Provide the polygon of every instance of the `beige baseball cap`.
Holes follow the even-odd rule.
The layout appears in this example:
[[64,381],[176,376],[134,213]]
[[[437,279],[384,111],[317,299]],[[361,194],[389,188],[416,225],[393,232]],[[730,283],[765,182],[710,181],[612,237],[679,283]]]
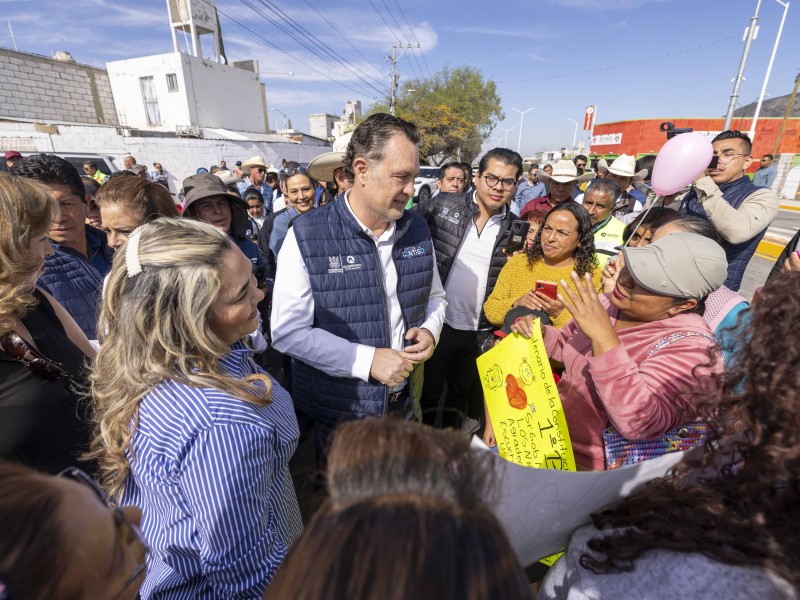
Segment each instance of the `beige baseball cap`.
[[633,279],[642,287],[656,294],[679,298],[688,298],[703,299],[711,292],[721,288],[727,277],[728,265],[724,249],[713,240],[697,234],[685,232],[676,232],[644,247],[624,247],[623,252],[626,266]]

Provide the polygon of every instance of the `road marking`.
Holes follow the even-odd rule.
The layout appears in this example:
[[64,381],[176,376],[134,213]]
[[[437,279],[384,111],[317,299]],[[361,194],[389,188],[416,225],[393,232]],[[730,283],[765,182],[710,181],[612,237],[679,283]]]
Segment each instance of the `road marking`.
[[791,205],[787,205],[781,204],[780,207],[781,210],[800,211],[800,206]]
[[762,239],[757,248],[756,253],[763,258],[771,258],[773,262],[778,258],[783,251],[785,244],[780,244],[766,239]]

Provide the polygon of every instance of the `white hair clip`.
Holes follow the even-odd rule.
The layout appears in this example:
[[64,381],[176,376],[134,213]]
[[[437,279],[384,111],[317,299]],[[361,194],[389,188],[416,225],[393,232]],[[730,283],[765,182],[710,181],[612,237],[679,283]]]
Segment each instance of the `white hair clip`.
[[126,270],[129,277],[133,277],[142,272],[142,266],[139,257],[139,242],[141,231],[141,227],[134,230],[130,235],[128,239],[125,256],[126,264]]

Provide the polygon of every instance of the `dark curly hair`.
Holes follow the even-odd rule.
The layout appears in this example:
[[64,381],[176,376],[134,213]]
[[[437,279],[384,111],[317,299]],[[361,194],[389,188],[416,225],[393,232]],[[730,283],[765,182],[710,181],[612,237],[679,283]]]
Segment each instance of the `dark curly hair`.
[[753,566],[768,569],[800,587],[800,462],[800,340],[787,329],[787,323],[800,322],[800,273],[786,273],[766,286],[753,308],[742,338],[749,340],[703,409],[718,430],[700,454],[690,454],[666,477],[655,480],[616,507],[592,516],[596,528],[627,528],[589,542],[588,548],[604,557],[581,556],[581,565],[599,574],[631,569],[635,560],[650,549],[702,554],[724,564]]
[[533,267],[536,262],[543,259],[543,252],[541,242],[541,237],[544,226],[551,215],[560,211],[568,211],[574,216],[578,224],[578,245],[573,253],[575,264],[575,270],[581,279],[587,273],[593,275],[595,269],[598,265],[595,256],[594,234],[589,214],[579,203],[568,201],[557,205],[548,211],[543,220],[542,225],[538,230],[534,238],[533,245],[526,252],[529,267]]

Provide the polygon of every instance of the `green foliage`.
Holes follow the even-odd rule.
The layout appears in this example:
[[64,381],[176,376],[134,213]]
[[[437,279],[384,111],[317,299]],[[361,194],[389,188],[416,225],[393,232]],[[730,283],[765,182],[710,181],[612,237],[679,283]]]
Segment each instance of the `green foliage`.
[[[452,69],[447,65],[430,79],[407,80],[399,89],[396,111],[396,115],[413,122],[419,127],[421,135],[420,152],[421,160],[430,164],[441,164],[450,158],[470,162],[479,154],[481,145],[504,115],[502,111],[494,82],[484,80],[479,70],[468,66]],[[371,106],[369,113],[388,112],[389,100]]]

